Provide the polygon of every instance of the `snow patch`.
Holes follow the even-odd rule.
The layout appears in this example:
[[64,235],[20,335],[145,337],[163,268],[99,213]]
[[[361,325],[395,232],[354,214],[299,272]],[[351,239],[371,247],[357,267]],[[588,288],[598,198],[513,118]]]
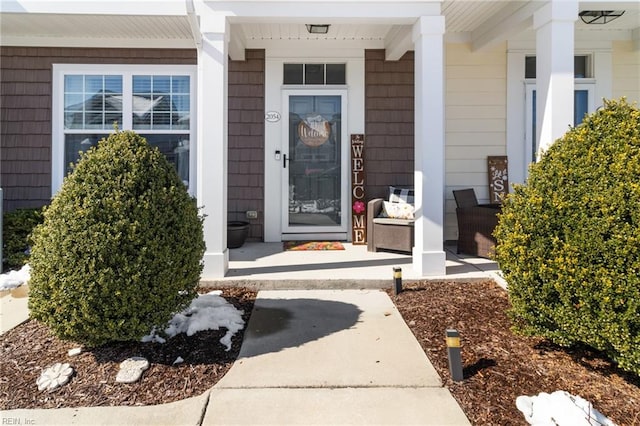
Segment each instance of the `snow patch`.
[[557,391],[550,394],[542,392],[536,396],[519,396],[516,400],[516,406],[523,413],[526,420],[530,425],[545,426],[549,425],[566,426],[617,426],[613,422],[594,408],[590,402],[584,399],[579,396],[575,396],[565,391]]
[[[186,333],[189,337],[200,331],[209,330],[219,330],[222,326],[229,331],[220,339],[220,343],[226,347],[226,351],[231,350],[231,339],[238,331],[244,328],[245,323],[242,317],[243,311],[237,309],[223,298],[220,291],[213,291],[206,294],[200,295],[191,302],[190,306],[183,311],[175,315],[169,322],[167,327],[163,332],[170,338],[182,333]],[[143,342],[152,342],[165,343],[165,339],[157,335],[157,330],[154,328],[150,334],[142,338]]]
[[29,265],[25,264],[19,271],[12,270],[7,273],[0,275],[0,291],[13,289],[18,287],[23,284],[29,281],[31,269]]

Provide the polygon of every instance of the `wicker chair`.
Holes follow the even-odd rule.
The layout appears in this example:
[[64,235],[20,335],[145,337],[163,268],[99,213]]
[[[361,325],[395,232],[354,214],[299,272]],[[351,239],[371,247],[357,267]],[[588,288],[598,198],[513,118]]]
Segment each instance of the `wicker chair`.
[[473,189],[465,189],[461,190],[453,191],[457,206],[456,210],[458,227],[458,240],[457,249],[458,253],[463,253],[486,258],[490,257],[497,242],[495,238],[492,234],[498,222],[497,214],[500,210],[500,204],[478,204],[477,198]]
[[376,252],[380,249],[399,251],[411,253],[414,245],[414,221],[410,220],[386,218],[379,218],[383,205],[383,199],[378,198],[369,201],[367,208],[367,241],[368,251]]

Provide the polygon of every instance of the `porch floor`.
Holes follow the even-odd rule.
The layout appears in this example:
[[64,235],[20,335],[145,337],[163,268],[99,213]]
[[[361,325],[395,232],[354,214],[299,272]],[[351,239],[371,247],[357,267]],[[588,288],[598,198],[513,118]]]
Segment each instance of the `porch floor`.
[[411,255],[391,252],[368,252],[366,246],[343,243],[345,250],[316,251],[284,251],[281,242],[273,243],[247,242],[242,247],[229,250],[229,270],[223,279],[201,281],[201,286],[242,286],[260,289],[336,289],[383,288],[390,287],[393,282],[393,267],[401,267],[404,282],[426,279],[431,280],[456,280],[461,281],[493,279],[504,287],[504,283],[499,274],[499,269],[496,262],[486,259],[457,254],[455,244],[446,244],[446,276],[420,277],[413,269]]

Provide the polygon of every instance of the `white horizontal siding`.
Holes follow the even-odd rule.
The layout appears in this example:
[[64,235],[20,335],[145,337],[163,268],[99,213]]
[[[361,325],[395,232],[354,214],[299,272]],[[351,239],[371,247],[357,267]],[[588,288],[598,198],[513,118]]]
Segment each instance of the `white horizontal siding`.
[[[447,79],[447,93],[452,92],[473,93],[477,94],[490,93],[499,93],[505,91],[504,85],[505,79],[497,79],[495,78],[470,80],[460,78],[456,79]],[[471,66],[469,69],[470,73],[474,72]],[[478,84],[481,80],[481,85]]]
[[446,132],[452,133],[467,132],[476,133],[495,132],[500,130],[504,131],[505,126],[505,122],[504,118],[500,119],[485,119],[465,118],[455,119],[457,118],[448,117],[446,121]]
[[459,119],[473,118],[474,119],[495,119],[497,118],[505,120],[506,116],[506,111],[503,105],[484,105],[481,109],[473,105],[447,105],[445,109],[446,112],[446,116],[455,117]]
[[502,79],[506,78],[506,68],[498,71],[495,66],[483,64],[468,64],[464,65],[447,65],[447,74],[449,78],[456,79],[467,79],[471,68],[473,68],[472,72],[479,78],[484,79]]
[[503,129],[502,131],[477,133],[469,132],[449,132],[447,139],[447,146],[505,146],[505,135]]
[[505,95],[504,91],[496,92],[482,92],[476,87],[477,92],[463,92],[447,91],[446,96],[447,106],[500,106],[504,108],[505,103],[504,99]]
[[[506,155],[506,147],[502,146],[497,146],[475,147],[471,146],[467,147],[451,147],[447,146],[445,149],[445,158],[450,159],[465,160],[471,162],[480,160],[486,163],[487,161],[487,156],[493,156]],[[469,184],[473,184],[472,180]]]
[[486,173],[487,165],[486,161],[452,160],[447,160],[447,172],[459,174],[464,173]]
[[455,211],[456,206],[452,191],[458,189],[473,188],[480,202],[488,202],[489,195],[488,190],[487,157],[495,155],[506,155],[506,47],[502,45],[490,51],[479,53],[471,52],[468,44],[447,44],[446,49],[446,108],[445,123],[446,135],[445,158],[445,219],[444,234],[445,240],[457,240],[457,221]]
[[633,41],[618,41],[613,43],[613,52],[612,56],[613,66],[613,98],[618,98],[625,96],[629,103],[636,102],[640,103],[640,50],[633,50]]

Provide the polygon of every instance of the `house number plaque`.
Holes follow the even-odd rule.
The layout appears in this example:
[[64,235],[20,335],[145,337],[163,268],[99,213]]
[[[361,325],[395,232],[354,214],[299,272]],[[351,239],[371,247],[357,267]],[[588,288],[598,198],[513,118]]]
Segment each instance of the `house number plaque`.
[[362,245],[366,244],[366,211],[365,190],[364,185],[365,181],[364,154],[364,134],[351,134],[351,157],[352,209],[352,245]]
[[281,117],[281,115],[279,112],[275,111],[269,111],[265,113],[265,120],[268,122],[276,122],[280,121]]

